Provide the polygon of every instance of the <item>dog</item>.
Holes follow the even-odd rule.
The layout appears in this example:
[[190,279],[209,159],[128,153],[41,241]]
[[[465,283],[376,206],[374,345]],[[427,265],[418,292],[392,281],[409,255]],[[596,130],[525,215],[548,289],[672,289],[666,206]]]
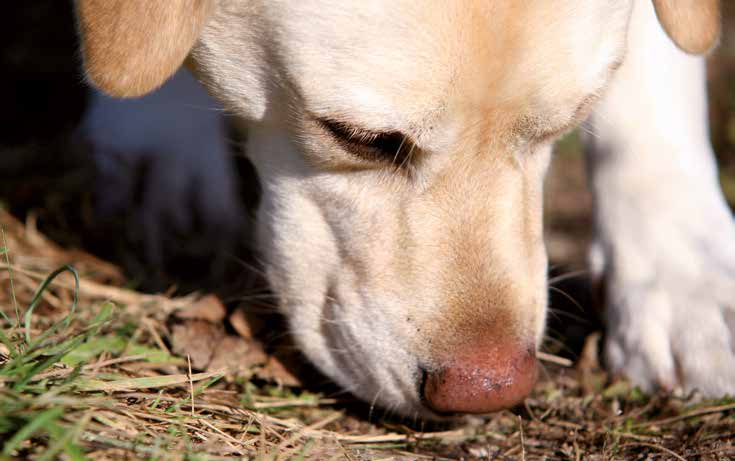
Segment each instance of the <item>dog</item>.
[[542,340],[547,308],[547,262],[542,229],[542,185],[555,138],[585,122],[590,184],[595,202],[596,239],[590,257],[593,271],[605,280],[608,324],[605,359],[612,372],[624,374],[645,390],[683,388],[712,396],[735,393],[735,227],[719,186],[707,130],[704,56],[715,46],[721,33],[717,0],[589,1],[408,1],[338,2],[331,0],[75,0],[87,79],[113,97],[137,97],[153,91],[185,64],[249,133],[245,150],[256,168],[263,188],[255,235],[268,278],[298,346],[320,370],[361,399],[404,415],[427,418],[459,413],[486,413],[515,404],[531,391],[536,375],[536,349]]

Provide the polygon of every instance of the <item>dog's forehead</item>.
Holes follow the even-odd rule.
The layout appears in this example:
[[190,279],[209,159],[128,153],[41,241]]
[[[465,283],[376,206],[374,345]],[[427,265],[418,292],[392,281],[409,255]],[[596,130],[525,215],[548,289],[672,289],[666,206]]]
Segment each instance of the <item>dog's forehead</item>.
[[344,3],[330,0],[303,0],[298,2],[279,2],[270,9],[278,16],[271,19],[278,25],[278,49],[288,66],[289,80],[304,99],[306,106],[316,114],[347,115],[372,128],[412,129],[429,125],[447,109],[473,107],[484,111],[509,110],[538,96],[557,98],[542,104],[572,103],[579,96],[595,90],[603,70],[619,55],[627,18],[628,2],[553,0],[541,2],[518,2],[513,0],[455,1],[417,1],[400,0]]
[[448,29],[437,13],[440,9],[448,12],[449,8],[427,8],[418,2],[355,2],[346,7],[336,2],[308,0],[304,2],[288,2],[288,15],[273,20],[280,22],[279,47],[288,68],[290,82],[296,85],[310,110],[334,115],[347,114],[361,119],[376,128],[382,125],[396,125],[408,122],[418,122],[428,114],[442,108],[456,70],[451,54],[456,53],[446,35]]

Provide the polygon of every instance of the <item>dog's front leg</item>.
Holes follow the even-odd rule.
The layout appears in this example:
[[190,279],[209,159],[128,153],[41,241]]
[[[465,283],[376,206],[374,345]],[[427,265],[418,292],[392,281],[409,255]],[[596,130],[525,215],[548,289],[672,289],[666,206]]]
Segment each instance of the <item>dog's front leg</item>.
[[708,395],[735,394],[735,225],[719,187],[717,170],[708,136],[704,59],[683,54],[670,42],[656,20],[651,2],[635,2],[629,35],[628,55],[605,97],[588,124],[587,146],[589,151],[590,181],[594,196],[597,237],[592,253],[592,268],[605,277],[608,326],[605,357],[611,370],[624,373],[644,389],[682,387],[687,390],[698,389]]

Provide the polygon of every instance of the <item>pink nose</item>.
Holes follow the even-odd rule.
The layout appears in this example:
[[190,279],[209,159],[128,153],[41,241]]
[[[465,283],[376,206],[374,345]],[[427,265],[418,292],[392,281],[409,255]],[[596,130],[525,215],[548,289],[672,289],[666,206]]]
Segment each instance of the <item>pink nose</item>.
[[510,407],[520,402],[531,391],[536,380],[537,365],[534,349],[505,347],[484,344],[472,347],[464,347],[442,366],[426,374],[423,390],[423,397],[430,408],[439,413],[487,413]]

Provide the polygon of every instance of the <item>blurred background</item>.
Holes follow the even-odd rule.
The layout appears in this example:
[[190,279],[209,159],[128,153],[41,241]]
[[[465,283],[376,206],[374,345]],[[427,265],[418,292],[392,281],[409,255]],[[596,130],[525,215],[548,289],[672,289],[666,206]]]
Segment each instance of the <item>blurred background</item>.
[[[43,0],[11,3],[5,12],[8,24],[0,33],[0,60],[3,109],[0,118],[0,202],[5,210],[65,247],[83,249],[123,267],[130,286],[145,291],[185,292],[237,286],[243,272],[243,260],[249,257],[248,210],[252,210],[257,199],[257,184],[250,164],[237,149],[243,138],[231,129],[228,118],[189,75],[181,74],[158,95],[141,101],[118,101],[94,93],[84,84],[71,1]],[[134,120],[126,126],[116,126],[116,119]],[[175,101],[186,90],[194,95]]]
[[[2,109],[0,116],[0,202],[3,208],[62,245],[91,252],[122,267],[132,287],[148,291],[241,290],[252,282],[248,224],[257,201],[257,181],[251,167],[237,147],[244,136],[229,128],[227,118],[213,102],[201,103],[199,108],[218,116],[227,141],[217,157],[205,151],[195,158],[180,157],[165,165],[156,164],[163,154],[154,150],[133,153],[125,152],[125,146],[112,153],[91,141],[81,128],[97,97],[83,84],[70,1],[38,0],[31,2],[10,2],[4,6],[5,26],[0,33],[0,54]],[[547,184],[547,235],[553,276],[584,269],[590,233],[590,197],[585,188],[584,161],[577,133],[571,133],[560,142]],[[722,186],[731,204],[735,203],[735,14],[732,2],[724,2],[725,33],[721,45],[709,60],[711,137],[720,162]],[[589,285],[583,272],[558,284],[586,309],[591,305]],[[180,176],[164,180],[171,164],[182,166]],[[588,324],[584,328],[594,328],[596,310],[590,309]],[[556,308],[569,302],[564,297],[551,299]],[[187,168],[213,175],[187,175]],[[181,121],[168,120],[174,127]]]

